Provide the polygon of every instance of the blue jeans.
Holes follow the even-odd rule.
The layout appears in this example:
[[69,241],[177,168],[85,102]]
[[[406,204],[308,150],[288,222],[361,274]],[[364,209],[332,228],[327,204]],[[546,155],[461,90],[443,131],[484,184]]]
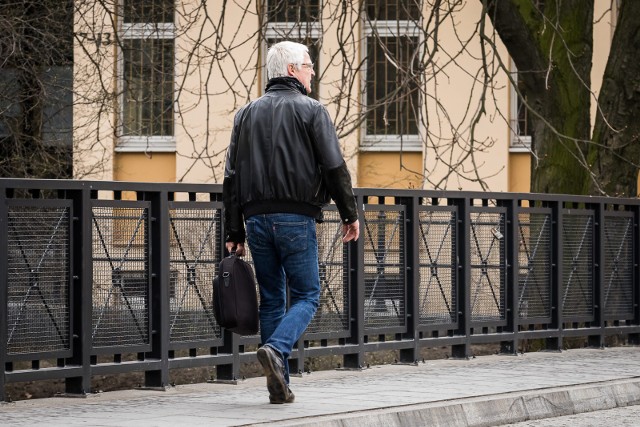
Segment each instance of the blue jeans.
[[[267,344],[281,353],[285,363],[285,380],[289,384],[288,358],[294,346],[311,321],[319,305],[320,285],[318,263],[318,251],[315,219],[304,215],[283,213],[250,216],[245,222],[248,243],[254,263],[255,271],[260,291],[260,324],[262,345]],[[287,311],[287,284],[289,288],[290,307]]]

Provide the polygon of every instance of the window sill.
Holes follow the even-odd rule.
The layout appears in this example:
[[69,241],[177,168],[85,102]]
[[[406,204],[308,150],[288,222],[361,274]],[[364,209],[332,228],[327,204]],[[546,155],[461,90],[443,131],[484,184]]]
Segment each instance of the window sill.
[[509,152],[512,153],[531,153],[531,151],[530,147],[526,146],[518,145],[513,145],[509,147]]
[[511,140],[510,146],[509,148],[509,152],[518,153],[531,153],[531,136],[514,136]]
[[359,151],[378,152],[422,152],[423,150],[422,142],[416,136],[412,136],[401,138],[398,136],[393,137],[385,136],[378,137],[368,136],[360,144]]
[[142,152],[146,153],[151,152],[176,152],[176,145],[174,137],[121,137],[114,150],[116,152]]

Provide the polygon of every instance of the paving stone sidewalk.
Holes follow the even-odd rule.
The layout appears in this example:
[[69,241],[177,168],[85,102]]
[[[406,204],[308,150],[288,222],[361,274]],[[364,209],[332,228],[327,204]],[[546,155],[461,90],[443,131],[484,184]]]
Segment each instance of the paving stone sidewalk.
[[408,425],[489,426],[554,416],[640,404],[640,347],[619,347],[603,349],[581,349],[558,352],[528,353],[516,356],[483,356],[468,360],[432,360],[416,365],[392,365],[376,366],[360,371],[339,370],[316,372],[293,378],[291,386],[296,396],[296,403],[284,405],[270,405],[264,377],[247,379],[235,385],[206,383],[173,387],[167,391],[131,390],[97,394],[82,399],[61,397],[0,404],[0,424],[4,426],[42,425],[47,426],[227,426],[260,425],[334,426],[339,427],[367,425],[404,426]]

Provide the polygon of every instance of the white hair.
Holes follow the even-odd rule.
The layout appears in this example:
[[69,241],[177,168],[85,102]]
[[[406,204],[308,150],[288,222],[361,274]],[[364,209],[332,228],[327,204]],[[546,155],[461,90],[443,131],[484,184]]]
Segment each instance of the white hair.
[[267,78],[270,79],[276,77],[285,77],[289,75],[287,69],[289,64],[294,64],[298,70],[304,61],[304,54],[308,52],[308,47],[302,44],[289,41],[282,41],[271,46],[268,51],[267,56]]

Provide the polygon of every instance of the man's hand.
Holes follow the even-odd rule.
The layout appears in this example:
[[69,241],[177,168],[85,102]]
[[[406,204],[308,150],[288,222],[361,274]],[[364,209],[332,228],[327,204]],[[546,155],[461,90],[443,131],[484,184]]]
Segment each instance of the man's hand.
[[342,241],[346,243],[352,240],[356,241],[359,236],[359,221],[357,220],[350,224],[343,224],[342,229],[342,233],[343,237]]
[[241,257],[245,255],[245,250],[244,243],[228,242],[226,242],[226,248],[230,254],[232,252],[235,250],[236,256]]

